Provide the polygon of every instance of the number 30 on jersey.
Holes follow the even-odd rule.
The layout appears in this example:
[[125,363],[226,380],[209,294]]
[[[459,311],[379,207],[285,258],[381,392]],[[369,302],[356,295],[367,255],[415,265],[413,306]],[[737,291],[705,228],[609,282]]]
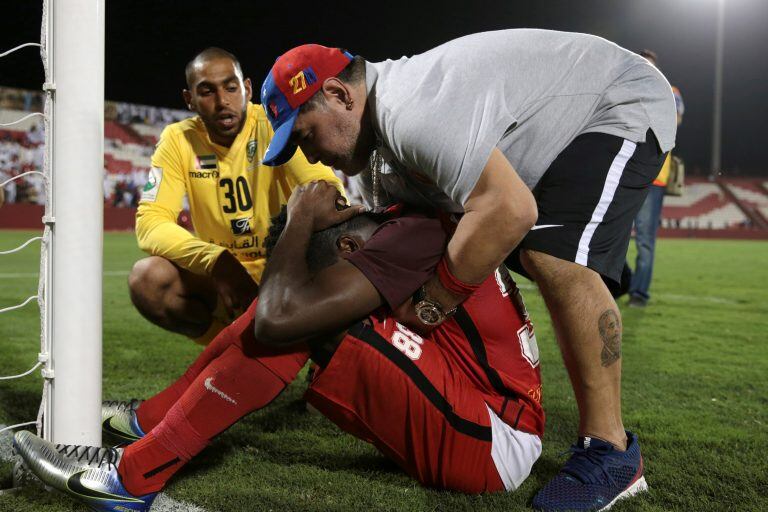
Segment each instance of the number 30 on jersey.
[[253,204],[248,182],[244,177],[240,176],[234,181],[228,178],[223,178],[219,180],[219,187],[223,189],[224,197],[226,201],[222,206],[224,213],[234,213],[238,211],[249,211]]

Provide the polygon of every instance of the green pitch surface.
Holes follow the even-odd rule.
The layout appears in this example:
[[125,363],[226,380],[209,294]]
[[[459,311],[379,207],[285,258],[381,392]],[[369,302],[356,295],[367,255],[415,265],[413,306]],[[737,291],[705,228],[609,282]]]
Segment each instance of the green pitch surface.
[[[623,400],[625,424],[639,434],[651,492],[616,505],[615,510],[768,510],[768,277],[768,242],[661,240],[651,303],[646,309],[628,309],[622,300],[625,333],[623,347]],[[422,489],[368,445],[340,432],[324,418],[306,413],[300,399],[304,383],[296,382],[276,402],[226,431],[172,481],[165,493],[182,504],[175,510],[190,510],[190,503],[207,511],[451,510],[526,510],[536,490],[554,475],[566,457],[560,455],[574,440],[578,413],[542,300],[528,282],[521,282],[536,329],[541,354],[547,426],[543,455],[520,490],[511,494],[473,497]],[[201,350],[185,339],[165,332],[143,320],[130,305],[126,283],[127,271],[140,256],[132,234],[105,235],[104,318],[104,398],[126,399],[151,396],[180,374]],[[0,317],[0,376],[19,373],[34,365],[38,350],[39,317],[35,303]],[[35,244],[20,254],[0,257],[0,307],[16,304],[35,293],[39,246]],[[35,419],[42,382],[37,373],[17,381],[0,381],[0,424],[7,425]],[[83,510],[67,498],[30,486],[13,495],[0,495],[0,512]],[[11,468],[7,436],[0,439],[0,488],[11,487]],[[28,234],[0,232],[0,251],[18,245]]]

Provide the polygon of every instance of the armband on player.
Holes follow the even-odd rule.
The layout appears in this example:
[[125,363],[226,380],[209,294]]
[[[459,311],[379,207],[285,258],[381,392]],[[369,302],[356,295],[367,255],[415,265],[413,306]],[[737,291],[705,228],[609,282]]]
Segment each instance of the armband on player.
[[482,283],[474,284],[461,281],[456,276],[452,274],[448,267],[447,259],[444,255],[437,267],[437,275],[443,287],[454,295],[459,296],[466,297],[470,295],[480,287]]

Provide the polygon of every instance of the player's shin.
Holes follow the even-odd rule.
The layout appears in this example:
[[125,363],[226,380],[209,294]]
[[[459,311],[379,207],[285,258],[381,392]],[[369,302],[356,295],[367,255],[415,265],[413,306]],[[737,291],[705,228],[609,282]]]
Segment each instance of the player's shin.
[[127,448],[118,469],[126,489],[133,494],[139,495],[159,491],[173,475],[187,462],[205,448],[211,439],[228,428],[244,416],[269,404],[286,387],[286,382],[278,377],[257,358],[247,357],[238,346],[231,346],[209,364],[198,375],[157,426],[142,439]]

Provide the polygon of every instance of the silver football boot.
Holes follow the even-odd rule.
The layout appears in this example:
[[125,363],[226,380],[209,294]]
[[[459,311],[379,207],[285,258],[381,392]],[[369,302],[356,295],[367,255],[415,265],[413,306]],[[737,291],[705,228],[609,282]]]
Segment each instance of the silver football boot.
[[55,445],[27,431],[20,431],[15,434],[13,444],[15,450],[30,470],[45,484],[58,490],[83,503],[96,511],[146,512],[150,510],[151,505],[157,493],[140,496],[132,496],[122,485],[117,469],[123,453],[123,449],[91,447],[76,445]]
[[103,431],[119,439],[124,442],[131,443],[140,439],[145,435],[138,423],[135,411],[143,401],[134,399],[130,401],[106,401],[102,402],[102,427]]

